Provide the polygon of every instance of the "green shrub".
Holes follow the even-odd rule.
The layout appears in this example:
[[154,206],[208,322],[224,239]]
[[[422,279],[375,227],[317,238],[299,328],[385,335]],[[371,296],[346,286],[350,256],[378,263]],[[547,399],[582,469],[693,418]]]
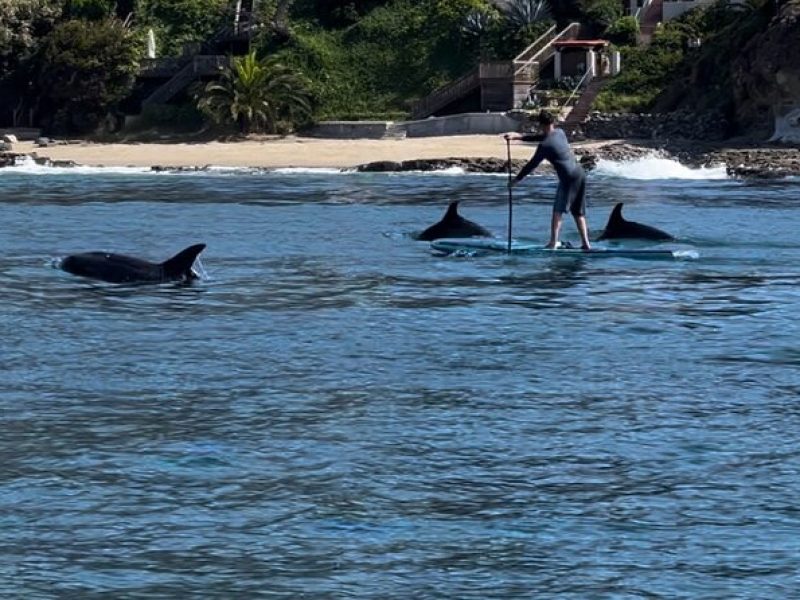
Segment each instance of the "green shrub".
[[136,20],[138,27],[143,30],[151,28],[155,31],[158,51],[159,55],[175,56],[180,54],[184,43],[206,41],[219,26],[229,7],[229,0],[140,0]]
[[606,38],[617,45],[624,46],[635,46],[638,41],[638,36],[640,29],[638,21],[634,16],[625,16],[616,20],[608,29],[605,34]]
[[68,18],[76,19],[99,20],[110,17],[114,10],[116,3],[114,0],[67,0],[65,12]]
[[622,2],[618,0],[587,0],[585,11],[585,23],[594,30],[596,34],[603,34],[612,24],[623,16]]
[[466,12],[479,3],[472,0],[398,0],[373,9],[352,26],[337,30],[324,30],[312,22],[298,23],[293,28],[293,37],[287,46],[276,48],[275,42],[267,37],[260,40],[262,52],[276,51],[283,62],[293,65],[304,72],[310,80],[315,109],[315,120],[343,119],[356,115],[408,115],[412,102],[441,85],[463,74],[477,62],[476,52],[461,35]]
[[603,112],[641,112],[647,110],[655,98],[656,92],[651,92],[648,94],[621,94],[608,91],[602,91],[595,100],[592,105],[592,110]]
[[138,68],[138,57],[141,52],[134,35],[117,19],[107,19],[102,21],[92,22],[80,20],[70,20],[57,25],[44,40],[39,59],[39,75],[36,82],[43,111],[51,116],[50,127],[55,130],[69,132],[85,132],[93,130],[116,105],[131,92]]

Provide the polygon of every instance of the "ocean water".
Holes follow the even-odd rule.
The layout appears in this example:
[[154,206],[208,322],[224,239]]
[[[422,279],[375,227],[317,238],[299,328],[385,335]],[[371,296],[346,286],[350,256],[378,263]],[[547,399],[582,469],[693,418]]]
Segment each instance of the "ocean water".
[[[438,220],[451,199],[462,199],[461,214],[505,236],[506,194],[503,176],[346,173],[286,170],[270,174],[232,170],[185,174],[152,174],[142,170],[64,170],[24,167],[0,171],[0,598],[34,598],[792,598],[800,587],[800,238],[800,181],[745,182],[727,179],[722,169],[695,171],[650,159],[631,164],[603,163],[589,178],[589,226],[599,233],[614,203],[624,201],[627,218],[664,228],[700,254],[697,260],[675,262],[539,257],[440,258],[409,236]],[[201,257],[208,278],[193,285],[114,286],[73,277],[52,267],[60,256],[101,249],[161,260],[198,241],[209,245]],[[515,235],[545,241],[555,180],[533,176],[515,191]],[[573,224],[565,224],[565,237],[576,240]]]

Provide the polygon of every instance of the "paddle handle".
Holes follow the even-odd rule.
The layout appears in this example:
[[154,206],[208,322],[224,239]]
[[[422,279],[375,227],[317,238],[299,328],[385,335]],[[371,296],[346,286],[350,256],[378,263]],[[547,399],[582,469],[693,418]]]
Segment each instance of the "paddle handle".
[[510,139],[506,136],[507,152],[508,194],[508,214],[507,237],[507,251],[510,255],[512,247],[512,236],[513,214],[513,194],[511,185],[512,181],[512,169],[510,143]]

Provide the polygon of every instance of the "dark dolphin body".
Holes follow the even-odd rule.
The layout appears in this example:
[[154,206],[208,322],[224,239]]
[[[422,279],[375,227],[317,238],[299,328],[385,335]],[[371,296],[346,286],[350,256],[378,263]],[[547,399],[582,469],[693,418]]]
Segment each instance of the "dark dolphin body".
[[128,256],[101,252],[93,252],[70,255],[61,260],[60,268],[72,274],[113,283],[157,283],[171,281],[189,281],[198,278],[192,269],[194,261],[207,245],[197,244],[187,248],[162,263],[154,263],[137,258]]
[[430,241],[443,238],[486,237],[491,237],[492,235],[488,230],[477,224],[462,217],[458,213],[458,207],[459,201],[454,201],[449,204],[447,211],[444,216],[440,221],[429,227],[419,234],[416,239],[424,241]]
[[674,240],[674,237],[667,233],[654,227],[630,221],[625,220],[622,215],[623,203],[618,203],[614,207],[604,230],[597,240],[626,239],[641,239],[661,241],[669,241]]

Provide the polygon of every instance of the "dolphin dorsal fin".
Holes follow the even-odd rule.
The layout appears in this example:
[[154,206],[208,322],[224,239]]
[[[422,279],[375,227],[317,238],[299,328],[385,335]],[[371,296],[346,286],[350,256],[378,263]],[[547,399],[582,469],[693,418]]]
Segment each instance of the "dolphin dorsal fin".
[[452,218],[458,216],[458,206],[460,201],[452,201],[448,206],[445,216],[445,218]]
[[625,220],[622,215],[622,210],[624,203],[619,202],[615,205],[609,218],[609,224],[625,222]]
[[162,266],[165,276],[171,278],[177,278],[184,275],[188,275],[194,262],[197,257],[205,248],[207,244],[197,244],[186,248],[168,260],[163,262]]

